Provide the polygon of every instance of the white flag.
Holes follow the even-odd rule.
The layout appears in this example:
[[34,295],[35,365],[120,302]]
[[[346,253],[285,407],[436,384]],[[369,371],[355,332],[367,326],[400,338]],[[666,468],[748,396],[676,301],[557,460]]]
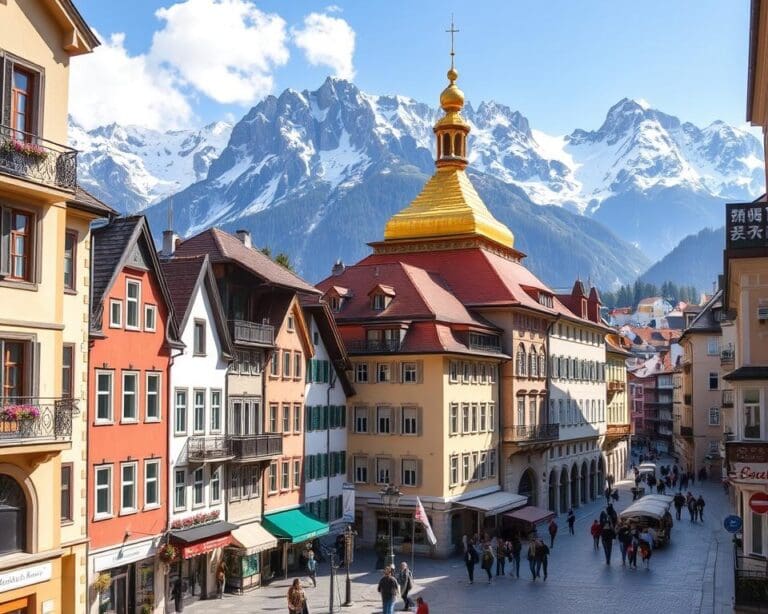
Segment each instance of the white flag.
[[422,524],[426,532],[429,543],[434,546],[437,541],[432,529],[428,517],[418,496],[416,500],[415,520]]

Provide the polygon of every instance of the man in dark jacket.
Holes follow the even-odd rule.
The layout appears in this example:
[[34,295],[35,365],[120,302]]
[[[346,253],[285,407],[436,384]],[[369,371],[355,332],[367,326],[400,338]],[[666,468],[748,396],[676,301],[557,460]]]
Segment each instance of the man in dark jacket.
[[622,560],[622,566],[626,566],[627,550],[632,541],[632,537],[630,529],[623,520],[619,525],[617,533],[617,538],[619,542],[620,549]]
[[546,581],[548,574],[548,558],[550,550],[541,539],[536,539],[536,549],[534,554],[534,558],[537,578],[541,576],[541,571],[543,571],[543,580]]
[[397,581],[394,577],[392,567],[386,566],[384,570],[384,574],[378,584],[378,592],[381,594],[383,614],[393,614],[396,601],[400,593],[400,589]]
[[676,519],[681,521],[681,513],[682,509],[685,504],[685,498],[680,491],[674,496],[673,503],[676,510]]
[[478,562],[479,558],[474,546],[470,540],[467,545],[464,555],[464,561],[466,566],[469,579],[469,583],[472,584],[474,580],[474,570],[475,566]]
[[605,523],[601,533],[601,539],[605,555],[606,564],[610,565],[613,543],[614,539],[616,538],[616,534],[610,523]]
[[521,553],[522,545],[520,540],[517,534],[514,534],[511,540],[510,557],[514,567],[516,578],[519,578],[520,568]]
[[703,523],[703,513],[705,505],[705,501],[701,495],[700,494],[696,502],[696,507],[698,515],[699,520]]

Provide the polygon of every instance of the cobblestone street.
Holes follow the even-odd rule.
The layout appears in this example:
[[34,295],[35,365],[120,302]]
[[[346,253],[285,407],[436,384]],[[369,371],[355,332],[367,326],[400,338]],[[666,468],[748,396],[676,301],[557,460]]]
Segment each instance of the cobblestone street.
[[[731,611],[733,588],[730,536],[722,529],[722,521],[727,512],[727,499],[718,483],[697,484],[692,493],[703,495],[707,503],[704,523],[691,524],[685,517],[674,526],[670,545],[653,553],[649,570],[623,568],[617,546],[610,566],[606,566],[602,551],[593,551],[589,525],[601,510],[602,500],[577,509],[576,535],[568,535],[564,517],[557,518],[560,529],[549,561],[549,579],[545,582],[531,582],[525,561],[521,562],[521,578],[494,578],[490,587],[482,578],[482,571],[477,567],[475,584],[468,585],[465,567],[459,559],[442,560],[416,559],[415,567],[416,587],[412,595],[424,595],[433,614],[448,612],[528,611],[581,613],[596,612],[691,612],[714,613]],[[268,586],[241,596],[228,595],[221,601],[199,602],[185,608],[185,613],[220,613],[287,612],[285,594],[292,579],[275,581]],[[373,570],[374,558],[371,552],[363,551],[357,555],[352,574],[353,608],[338,607],[344,596],[344,576],[340,574],[335,611],[353,614],[382,612],[376,587],[380,574]],[[320,567],[317,589],[306,588],[310,610],[314,614],[329,612],[329,581],[326,564]],[[619,484],[620,499],[616,507],[619,512],[631,503],[630,482]],[[308,579],[302,578],[303,585],[307,587]]]

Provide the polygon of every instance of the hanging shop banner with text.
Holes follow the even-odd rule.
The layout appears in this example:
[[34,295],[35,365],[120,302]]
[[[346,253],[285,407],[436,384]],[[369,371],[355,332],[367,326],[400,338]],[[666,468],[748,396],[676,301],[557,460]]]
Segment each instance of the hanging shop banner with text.
[[759,247],[768,246],[768,206],[764,203],[726,204],[726,249],[738,248]]
[[344,483],[342,493],[343,497],[342,501],[343,505],[343,522],[348,523],[354,523],[355,519],[355,485],[351,483]]

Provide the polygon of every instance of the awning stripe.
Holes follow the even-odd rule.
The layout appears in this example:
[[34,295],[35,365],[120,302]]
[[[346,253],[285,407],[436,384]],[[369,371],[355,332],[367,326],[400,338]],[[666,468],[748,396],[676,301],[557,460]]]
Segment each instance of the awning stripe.
[[263,520],[263,526],[277,538],[286,539],[294,543],[305,541],[327,534],[330,526],[299,508],[266,515]]

